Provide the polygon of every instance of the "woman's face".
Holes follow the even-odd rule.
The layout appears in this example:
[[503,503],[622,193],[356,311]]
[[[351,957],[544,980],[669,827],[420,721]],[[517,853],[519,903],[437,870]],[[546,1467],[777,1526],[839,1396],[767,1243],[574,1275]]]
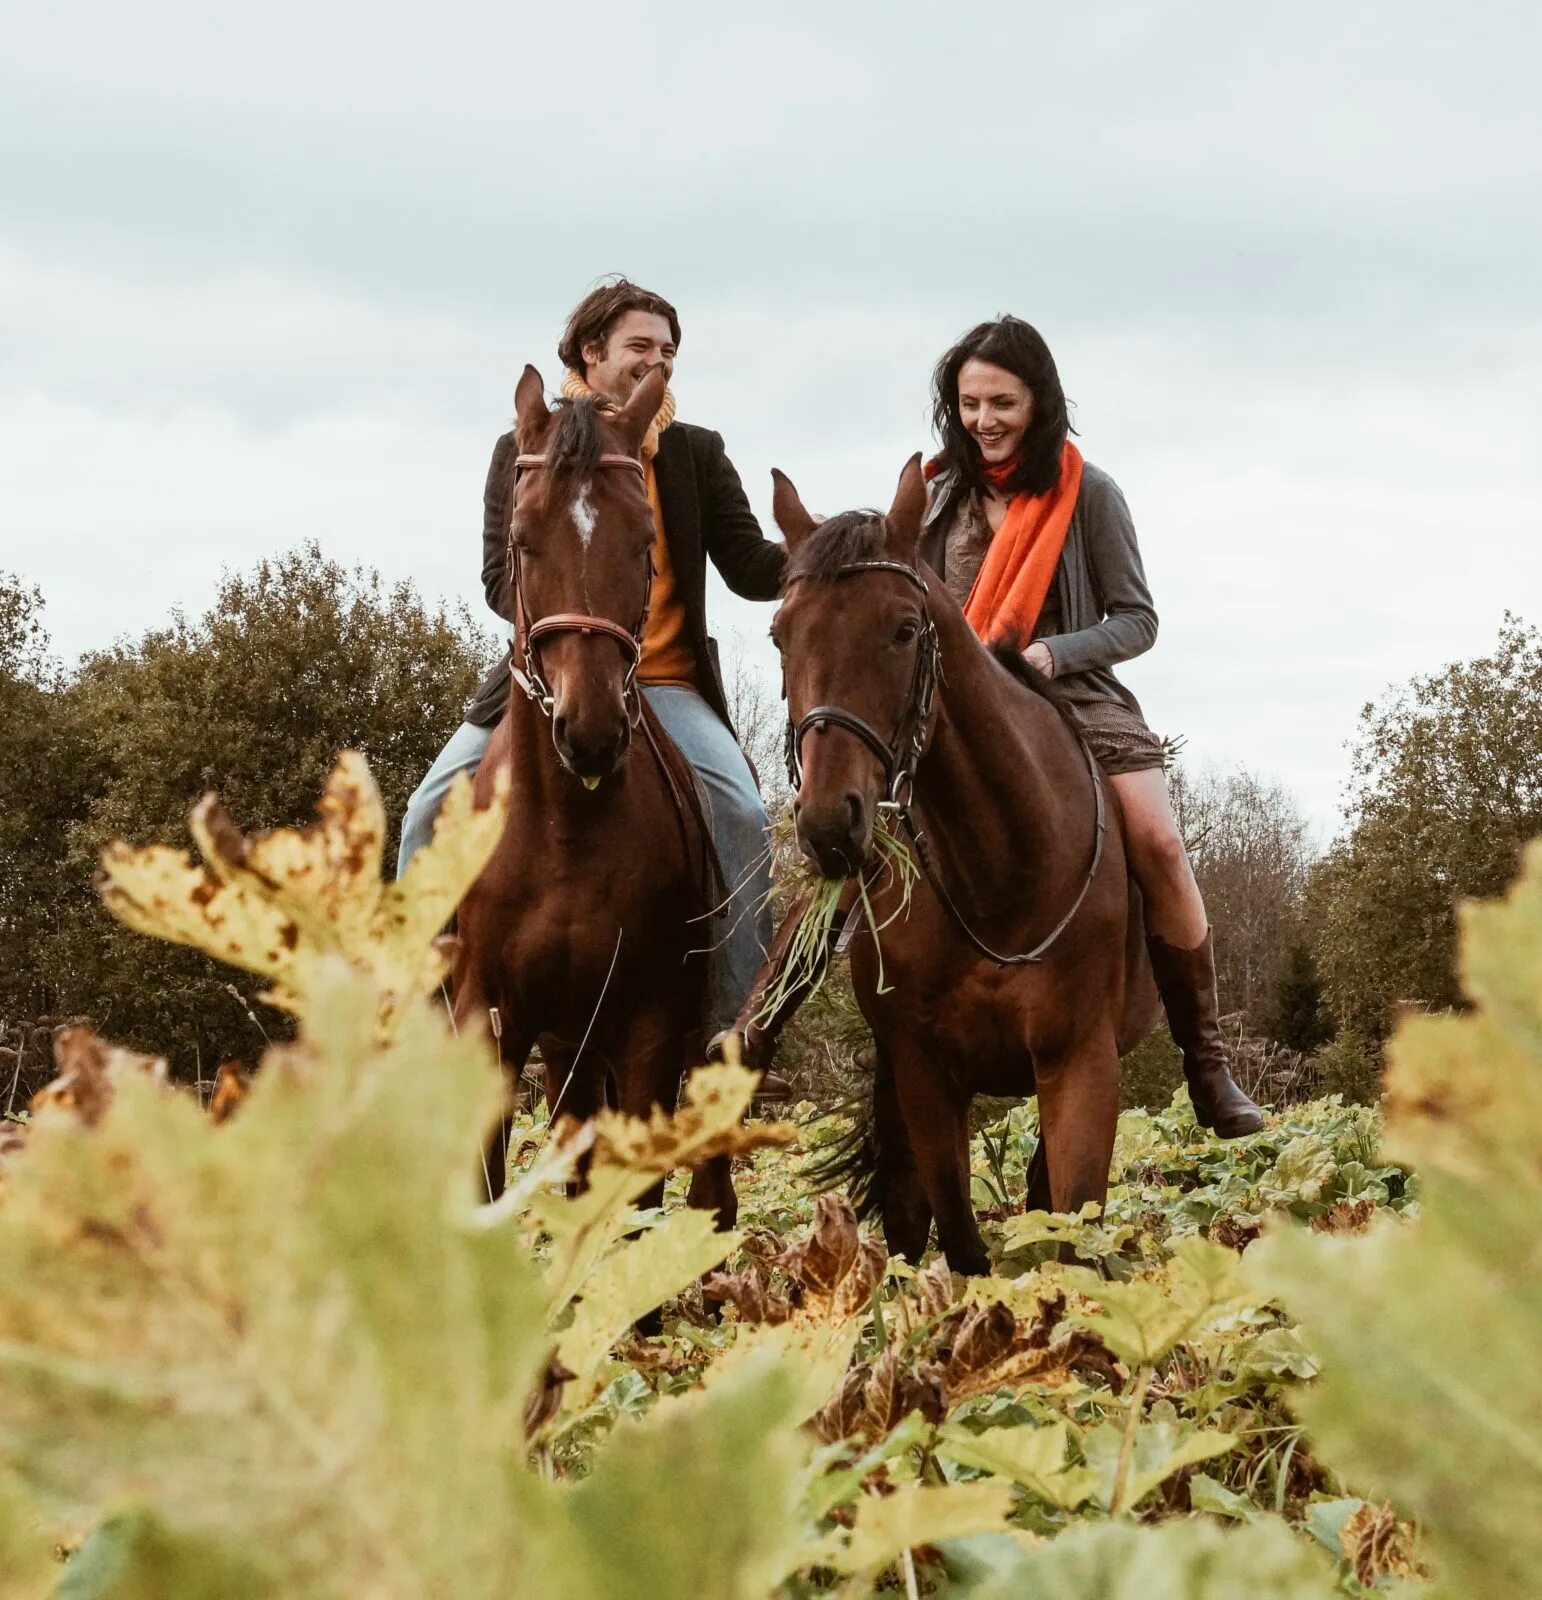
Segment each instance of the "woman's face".
[[959,408],[963,425],[979,446],[986,465],[998,465],[1011,459],[1017,452],[1032,418],[1033,399],[1031,390],[1011,372],[983,360],[971,358],[961,368],[958,380]]

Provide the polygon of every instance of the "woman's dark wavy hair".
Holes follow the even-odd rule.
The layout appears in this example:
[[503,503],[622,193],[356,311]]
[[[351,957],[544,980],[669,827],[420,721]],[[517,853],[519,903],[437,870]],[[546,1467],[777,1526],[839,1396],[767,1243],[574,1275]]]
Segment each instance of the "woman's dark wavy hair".
[[963,364],[974,358],[1010,371],[1027,386],[1033,395],[1032,417],[1022,443],[1020,466],[1003,487],[1007,493],[1043,494],[1054,488],[1059,480],[1063,448],[1070,426],[1067,403],[1053,357],[1043,337],[1030,324],[1011,316],[976,325],[942,356],[933,374],[933,423],[941,444],[940,465],[956,473],[960,492],[988,489],[979,448],[962,423],[957,385]]

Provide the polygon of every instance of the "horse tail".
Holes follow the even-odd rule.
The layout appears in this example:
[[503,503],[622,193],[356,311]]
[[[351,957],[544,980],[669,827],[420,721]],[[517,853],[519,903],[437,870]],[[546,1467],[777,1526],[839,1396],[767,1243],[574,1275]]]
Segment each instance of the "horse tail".
[[877,1214],[880,1206],[880,1181],[886,1158],[880,1144],[878,1119],[875,1108],[878,1074],[885,1069],[879,1055],[869,1088],[836,1106],[830,1115],[849,1119],[849,1127],[837,1140],[822,1148],[804,1170],[818,1193],[844,1189],[860,1220],[868,1220]]

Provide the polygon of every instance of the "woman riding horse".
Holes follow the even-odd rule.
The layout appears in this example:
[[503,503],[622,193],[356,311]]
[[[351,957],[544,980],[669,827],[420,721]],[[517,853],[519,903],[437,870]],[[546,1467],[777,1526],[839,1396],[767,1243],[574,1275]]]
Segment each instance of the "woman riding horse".
[[965,607],[966,616],[985,643],[1014,642],[1030,666],[1052,682],[1119,799],[1128,864],[1143,896],[1148,952],[1199,1123],[1226,1138],[1252,1134],[1264,1125],[1261,1112],[1230,1076],[1219,1026],[1212,938],[1204,903],[1168,800],[1161,740],[1148,728],[1134,695],[1113,675],[1112,667],[1151,648],[1158,629],[1132,520],[1119,486],[1070,442],[1066,401],[1052,354],[1035,328],[1011,316],[975,326],[940,359],[933,379],[934,421],[943,447],[927,468],[931,491],[920,554]]
[[[944,581],[982,641],[1016,647],[1071,717],[1119,800],[1128,867],[1142,895],[1147,949],[1199,1123],[1228,1139],[1254,1133],[1264,1124],[1261,1112],[1230,1076],[1219,1027],[1212,940],[1205,907],[1167,798],[1162,745],[1111,668],[1151,648],[1158,629],[1131,517],[1117,484],[1070,443],[1066,402],[1052,354],[1036,330],[1016,317],[978,324],[941,358],[933,378],[934,420],[943,448],[927,466],[928,502],[917,555]],[[770,957],[734,1025],[750,1065],[769,1065],[781,1029],[812,986],[813,973],[794,983],[780,982],[801,911],[794,907],[775,939]]]

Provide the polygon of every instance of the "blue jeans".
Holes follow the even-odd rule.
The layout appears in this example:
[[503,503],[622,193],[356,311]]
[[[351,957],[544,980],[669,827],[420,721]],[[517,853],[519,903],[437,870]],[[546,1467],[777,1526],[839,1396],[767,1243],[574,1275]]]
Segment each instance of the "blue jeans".
[[[726,915],[703,922],[704,937],[712,946],[710,1014],[714,1028],[727,1028],[737,1015],[768,947],[772,931],[768,819],[745,758],[728,727],[694,690],[670,685],[643,685],[643,691],[658,718],[703,781],[708,798],[713,839],[730,897]],[[413,854],[431,839],[434,821],[453,777],[460,771],[475,772],[493,731],[464,723],[453,734],[410,799],[403,821],[397,871],[399,878]]]

